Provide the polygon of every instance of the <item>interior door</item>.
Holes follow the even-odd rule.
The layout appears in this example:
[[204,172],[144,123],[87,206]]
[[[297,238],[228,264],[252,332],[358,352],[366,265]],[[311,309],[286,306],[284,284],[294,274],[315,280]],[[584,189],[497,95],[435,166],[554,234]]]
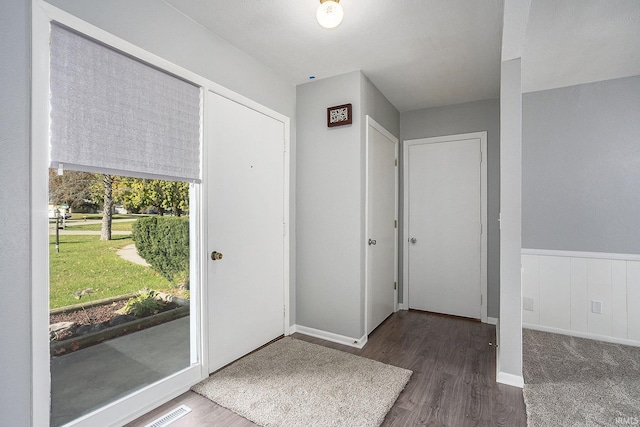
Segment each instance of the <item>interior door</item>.
[[208,259],[208,318],[209,372],[216,370],[276,338],[284,333],[284,292],[285,280],[284,211],[285,207],[284,154],[284,123],[255,110],[217,94],[210,93],[211,100],[209,113],[211,139],[207,141],[208,168],[206,172],[208,219],[207,247],[210,254],[216,251],[222,259]]
[[394,312],[395,306],[397,258],[396,220],[397,206],[397,140],[375,122],[368,117],[367,150],[367,228],[368,232],[367,251],[367,335],[371,332],[390,315]]
[[408,270],[409,308],[473,318],[481,318],[481,147],[479,137],[438,142],[432,142],[428,139],[414,141],[407,147],[408,175]]

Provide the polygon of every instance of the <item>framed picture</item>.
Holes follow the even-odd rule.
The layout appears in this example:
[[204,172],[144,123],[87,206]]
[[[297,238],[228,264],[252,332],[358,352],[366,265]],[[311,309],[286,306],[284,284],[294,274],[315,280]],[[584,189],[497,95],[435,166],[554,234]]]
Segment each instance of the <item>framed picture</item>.
[[327,108],[327,127],[333,127],[352,124],[352,104],[345,104],[343,105],[335,106]]

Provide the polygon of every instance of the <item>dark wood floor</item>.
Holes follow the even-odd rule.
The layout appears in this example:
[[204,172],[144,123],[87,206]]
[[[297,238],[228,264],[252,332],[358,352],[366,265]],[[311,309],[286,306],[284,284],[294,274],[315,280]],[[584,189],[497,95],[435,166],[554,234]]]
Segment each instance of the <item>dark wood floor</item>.
[[[295,338],[337,349],[412,370],[413,376],[385,419],[383,426],[493,426],[526,427],[526,413],[521,389],[495,383],[495,347],[489,344],[495,342],[495,327],[473,321],[418,312],[400,311],[391,316],[370,335],[368,344],[361,350],[294,333]],[[255,426],[255,424],[216,404],[192,392],[188,392],[133,422],[129,426],[143,426],[181,404],[185,404],[192,409],[191,413],[174,423],[171,427],[190,426]]]

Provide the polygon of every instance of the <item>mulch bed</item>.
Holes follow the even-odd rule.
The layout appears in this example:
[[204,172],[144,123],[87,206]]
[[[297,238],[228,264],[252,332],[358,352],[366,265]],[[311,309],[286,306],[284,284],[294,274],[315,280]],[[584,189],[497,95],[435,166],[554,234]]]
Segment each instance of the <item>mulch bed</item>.
[[[127,299],[108,304],[90,307],[72,312],[54,314],[50,315],[50,325],[61,322],[73,322],[75,325],[68,329],[59,332],[51,333],[50,339],[53,341],[61,341],[87,334],[135,320],[146,316],[137,317],[132,315],[124,315],[116,312],[126,305]],[[181,307],[173,302],[166,302],[163,308],[148,315],[152,315]]]

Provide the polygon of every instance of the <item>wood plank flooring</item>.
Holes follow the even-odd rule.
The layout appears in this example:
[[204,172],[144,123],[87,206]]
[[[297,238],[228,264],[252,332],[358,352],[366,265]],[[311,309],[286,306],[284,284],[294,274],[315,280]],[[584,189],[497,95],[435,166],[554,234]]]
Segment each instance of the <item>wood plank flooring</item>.
[[[393,365],[409,369],[414,372],[408,384],[385,419],[383,426],[492,426],[527,427],[526,414],[521,389],[495,383],[495,347],[489,343],[495,343],[495,326],[467,320],[411,311],[401,311],[392,315],[370,335],[368,344],[361,350],[294,333],[295,338],[337,349]],[[143,426],[182,404],[189,406],[193,412],[173,423],[171,427],[192,426],[225,426],[236,427],[255,426],[255,424],[193,392],[187,392],[127,425],[131,427]]]

